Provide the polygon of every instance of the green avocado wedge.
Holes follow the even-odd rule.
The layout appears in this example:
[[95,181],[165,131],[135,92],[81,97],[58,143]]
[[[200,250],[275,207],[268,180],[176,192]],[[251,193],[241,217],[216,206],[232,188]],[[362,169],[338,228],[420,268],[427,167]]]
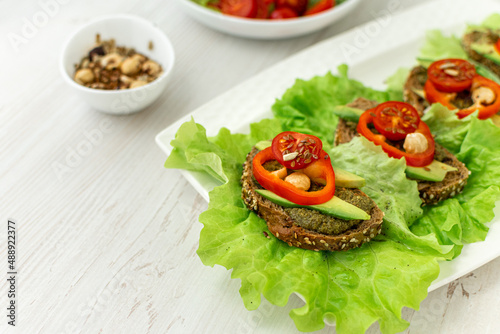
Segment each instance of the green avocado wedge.
[[357,175],[344,170],[334,166],[333,169],[334,169],[335,177],[335,185],[339,187],[352,188],[359,188],[363,187],[367,184],[366,183],[365,179]]
[[271,146],[272,145],[272,141],[266,140],[265,141],[261,141],[256,144],[255,145],[256,148],[261,151]]
[[347,202],[346,202],[335,196],[330,200],[322,204],[306,206],[296,204],[280,196],[279,196],[268,190],[260,189],[254,190],[260,195],[278,205],[289,208],[306,208],[316,210],[322,213],[342,219],[351,220],[366,220],[370,219],[370,215],[361,209]]
[[332,112],[340,118],[344,119],[345,120],[354,122],[358,122],[360,117],[364,112],[364,110],[357,108],[349,107],[345,105],[340,105],[333,108]]
[[457,171],[458,169],[449,165],[443,163],[436,160],[432,160],[434,161],[429,165],[424,167],[417,167],[407,166],[405,172],[408,177],[415,179],[427,181],[431,181],[438,182],[442,181],[445,177],[447,172],[453,171]]
[[472,43],[470,46],[472,50],[473,50],[479,54],[480,54],[486,58],[491,60],[497,64],[500,64],[500,55],[496,50],[493,44],[479,43]]

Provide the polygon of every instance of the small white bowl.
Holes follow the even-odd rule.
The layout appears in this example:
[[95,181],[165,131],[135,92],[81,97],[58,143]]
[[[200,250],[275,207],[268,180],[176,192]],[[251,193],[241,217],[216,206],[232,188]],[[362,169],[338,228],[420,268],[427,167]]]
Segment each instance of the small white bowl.
[[[130,114],[142,110],[154,102],[164,90],[167,83],[167,79],[173,68],[175,57],[172,44],[160,28],[142,18],[132,15],[120,14],[101,17],[87,24],[74,33],[64,47],[60,62],[60,69],[65,80],[86,102],[96,109],[106,113],[118,115]],[[156,79],[147,85],[133,89],[113,90],[103,90],[89,88],[76,83],[73,79],[76,64],[80,63],[81,59],[94,47],[96,34],[100,34],[101,40],[115,39],[117,45],[133,48],[161,65],[164,72]],[[151,41],[153,45],[152,51],[148,48]]]
[[256,19],[243,18],[227,15],[221,13],[204,7],[190,0],[177,0],[179,4],[188,15],[206,26],[225,33],[241,37],[260,39],[280,39],[294,37],[307,34],[321,29],[341,19],[353,10],[361,0],[349,0],[328,10],[314,15],[282,20]]

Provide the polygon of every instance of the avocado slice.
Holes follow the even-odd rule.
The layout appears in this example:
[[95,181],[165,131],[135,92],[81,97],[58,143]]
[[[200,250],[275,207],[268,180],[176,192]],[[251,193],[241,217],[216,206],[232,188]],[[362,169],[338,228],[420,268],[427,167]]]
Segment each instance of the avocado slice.
[[424,167],[419,167],[407,166],[405,172],[408,177],[420,180],[439,182],[445,178],[447,172],[452,171],[457,171],[458,169],[449,165],[443,163],[436,160],[432,160],[434,161],[429,165]]
[[278,205],[289,208],[306,208],[316,210],[325,214],[333,216],[341,219],[352,220],[366,220],[370,219],[370,215],[361,209],[347,202],[346,202],[335,196],[330,200],[322,204],[306,206],[296,204],[268,190],[260,189],[254,190],[260,195]]
[[364,110],[357,108],[350,107],[343,105],[338,105],[340,106],[335,106],[332,110],[334,114],[343,119],[348,120],[346,121],[358,122],[360,117],[364,112]]
[[470,46],[472,50],[498,64],[500,64],[500,55],[496,50],[493,44],[483,43],[472,43]]
[[366,183],[365,179],[357,175],[341,169],[337,167],[333,167],[335,175],[335,182],[336,186],[340,187],[351,188],[360,188],[366,185]]
[[271,146],[272,145],[272,141],[266,140],[265,141],[261,141],[256,144],[255,145],[256,148],[261,151]]

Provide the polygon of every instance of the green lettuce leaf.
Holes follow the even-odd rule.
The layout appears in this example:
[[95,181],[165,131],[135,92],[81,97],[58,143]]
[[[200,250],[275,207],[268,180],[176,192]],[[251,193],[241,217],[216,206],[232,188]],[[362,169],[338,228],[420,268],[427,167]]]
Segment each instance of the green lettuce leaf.
[[493,14],[492,14],[484,20],[481,24],[477,25],[472,24],[468,25],[467,31],[471,31],[475,30],[486,29],[496,30],[500,29],[500,14],[496,13],[495,13]]
[[400,67],[402,68],[398,68],[394,74],[388,78],[387,78],[385,82],[387,86],[388,91],[391,91],[399,95],[399,96],[403,96],[403,89],[407,79],[410,72],[410,68]]
[[427,67],[434,61],[447,58],[454,58],[467,59],[467,54],[463,49],[459,38],[455,36],[446,36],[439,30],[431,30],[426,33],[426,40],[420,51],[418,59],[422,66]]
[[500,14],[496,13],[494,13],[484,20],[481,25],[482,26],[493,30],[500,29]]

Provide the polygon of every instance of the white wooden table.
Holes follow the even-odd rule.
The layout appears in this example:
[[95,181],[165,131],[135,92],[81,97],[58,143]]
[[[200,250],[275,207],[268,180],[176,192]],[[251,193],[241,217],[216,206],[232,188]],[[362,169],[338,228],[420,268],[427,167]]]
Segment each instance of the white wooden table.
[[[172,0],[154,1],[124,0],[119,2],[35,0],[22,2],[0,1],[0,23],[2,30],[0,42],[1,67],[0,104],[0,257],[2,277],[7,276],[7,218],[14,218],[17,224],[18,246],[17,327],[7,326],[7,281],[3,277],[0,284],[1,333],[297,333],[288,312],[302,303],[293,295],[285,308],[275,307],[264,301],[259,310],[251,312],[245,309],[238,293],[239,281],[230,279],[230,273],[220,267],[206,268],[195,254],[201,225],[196,218],[208,205],[181,176],[178,171],[163,169],[165,154],[155,145],[154,136],[180,117],[255,74],[304,48],[383,14],[390,0],[366,0],[357,13],[327,29],[304,37],[280,41],[259,41],[236,38],[210,30],[186,17]],[[161,98],[149,108],[133,116],[113,117],[94,111],[73,94],[63,81],[57,68],[62,44],[73,31],[96,16],[121,12],[137,14],[158,24],[173,41],[177,60],[169,87]],[[455,282],[430,293],[419,311],[403,310],[404,317],[412,323],[406,333],[498,333],[500,329],[500,259],[496,259]],[[14,34],[24,37],[15,48],[8,38]],[[398,6],[402,9],[413,6],[411,0],[401,0]],[[368,333],[378,333],[378,325],[373,325]],[[330,326],[320,333],[335,333]],[[29,22],[38,24],[34,29],[27,28]]]

